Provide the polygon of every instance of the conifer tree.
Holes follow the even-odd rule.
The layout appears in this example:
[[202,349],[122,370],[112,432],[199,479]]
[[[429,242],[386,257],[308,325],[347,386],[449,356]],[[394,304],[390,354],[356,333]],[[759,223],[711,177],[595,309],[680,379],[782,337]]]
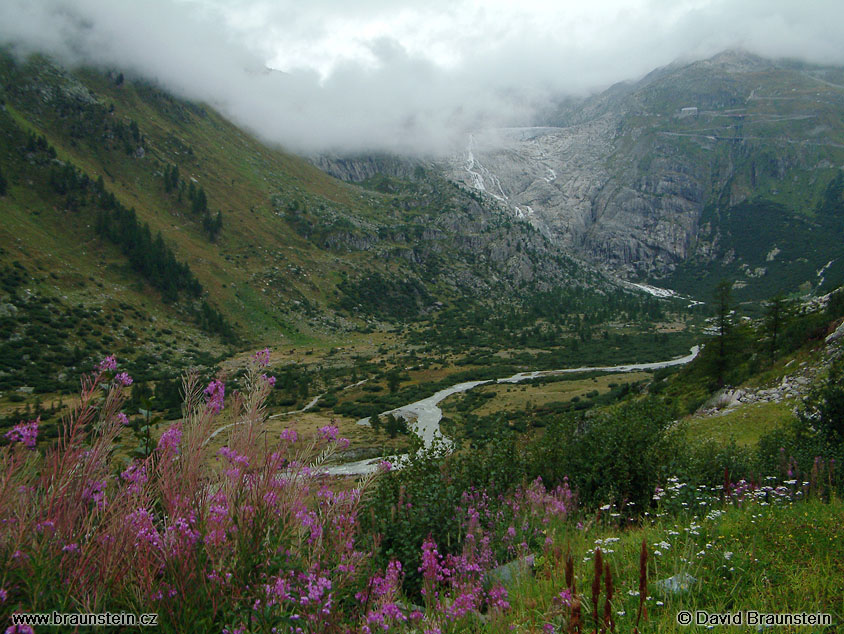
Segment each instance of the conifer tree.
[[718,386],[723,388],[729,361],[729,340],[732,330],[731,313],[732,309],[731,304],[732,281],[723,280],[717,285],[715,296],[717,340],[716,344],[717,348],[716,352],[715,367]]

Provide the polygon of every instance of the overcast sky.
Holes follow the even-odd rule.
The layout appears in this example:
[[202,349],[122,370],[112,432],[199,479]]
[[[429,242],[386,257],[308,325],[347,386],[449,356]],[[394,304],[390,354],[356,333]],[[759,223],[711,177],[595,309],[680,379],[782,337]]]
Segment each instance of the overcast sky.
[[741,47],[769,57],[795,57],[815,62],[844,64],[844,0],[425,0],[159,0],[1,0],[0,5],[0,41],[29,50],[43,50],[69,61],[123,69],[155,80],[176,94],[208,103],[267,140],[300,152],[387,150],[433,152],[447,148],[468,129],[529,122],[532,112],[553,96],[589,94],[620,80],[633,79],[674,60],[704,58],[729,47]]

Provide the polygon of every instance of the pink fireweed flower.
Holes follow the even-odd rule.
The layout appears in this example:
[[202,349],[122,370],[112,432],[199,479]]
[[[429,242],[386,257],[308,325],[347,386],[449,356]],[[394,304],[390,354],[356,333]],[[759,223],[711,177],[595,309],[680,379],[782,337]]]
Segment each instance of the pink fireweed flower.
[[14,426],[13,429],[6,433],[4,436],[13,442],[19,442],[28,448],[35,448],[38,431],[38,426],[40,422],[40,416],[37,419],[26,422],[21,422]]
[[135,549],[147,545],[159,550],[162,546],[162,538],[155,526],[152,513],[148,510],[144,508],[138,508],[126,516],[126,527],[129,531],[129,535],[133,535]]
[[310,533],[307,542],[312,544],[321,538],[323,534],[323,527],[319,519],[319,516],[315,512],[304,509],[300,509],[295,515],[296,519],[299,521],[301,528],[306,530]]
[[382,460],[379,464],[379,470],[386,473],[392,470],[393,466],[390,462],[386,460]]
[[567,607],[571,605],[572,598],[572,594],[569,589],[565,589],[555,597],[555,600],[562,604],[562,605]]
[[170,554],[174,556],[180,556],[185,554],[192,549],[201,537],[199,531],[195,528],[196,522],[196,517],[194,513],[190,512],[187,517],[176,517],[166,531]]
[[112,371],[116,369],[117,365],[116,359],[114,355],[109,355],[102,360],[98,365],[96,369],[100,372]]
[[181,441],[182,435],[181,427],[179,423],[175,423],[168,428],[162,435],[159,440],[156,448],[163,453],[178,453],[178,447]]
[[449,620],[458,620],[470,613],[478,611],[480,607],[480,603],[477,588],[471,586],[460,592],[446,608],[446,615]]
[[438,552],[436,544],[430,536],[424,540],[422,548],[422,564],[419,568],[418,571],[423,573],[423,578],[429,582],[436,582],[444,579],[441,563],[441,557]]
[[[313,572],[303,576],[306,583],[306,590],[307,594],[302,594],[299,599],[300,605],[307,605],[310,603],[319,603],[327,591],[331,590],[332,586],[331,580],[320,574]],[[328,597],[329,603],[332,597],[329,593]]]
[[490,609],[503,611],[509,609],[510,605],[508,601],[508,593],[504,586],[499,584],[488,591],[487,602]]
[[116,383],[127,387],[132,385],[133,381],[132,377],[125,372],[121,372],[116,375],[114,379]]
[[15,624],[10,626],[5,630],[5,634],[35,634],[34,629],[30,625],[26,624]]
[[0,588],[0,603],[4,603],[7,599],[7,592],[4,588]]
[[253,355],[253,359],[258,365],[262,367],[266,367],[269,365],[271,352],[269,348],[266,348],[262,350],[257,352]]
[[217,413],[223,410],[224,405],[225,387],[224,383],[215,378],[209,384],[204,391],[204,394],[208,397],[207,402],[207,407]]
[[330,441],[335,441],[337,438],[339,432],[339,428],[335,425],[327,425],[318,429],[321,438]]
[[134,462],[124,471],[121,474],[122,479],[128,483],[127,489],[130,494],[134,494],[138,493],[142,490],[143,486],[147,482],[148,478],[145,464],[137,462]]
[[338,449],[345,449],[349,447],[350,445],[350,441],[348,438],[342,437],[337,440],[336,444]]
[[266,374],[262,374],[260,378],[270,385],[270,387],[274,387],[276,383],[276,378],[273,376],[269,376]]
[[298,439],[298,435],[296,431],[288,428],[282,431],[280,435],[280,439],[291,443],[295,443]]
[[98,481],[89,481],[83,489],[82,498],[85,501],[92,501],[96,505],[97,509],[102,509],[105,505],[105,496],[106,480],[100,480]]
[[247,456],[239,454],[228,446],[224,446],[218,451],[218,455],[225,457],[230,463],[246,467],[249,465],[249,460]]
[[121,412],[120,411],[117,415],[117,419],[120,424],[124,426],[128,426],[130,423],[129,419],[125,413]]
[[370,598],[377,599],[388,599],[396,595],[400,588],[403,576],[401,563],[397,560],[391,560],[388,564],[384,576],[376,574],[371,578],[369,583],[370,593],[358,593],[356,596],[360,602],[367,602]]
[[65,545],[62,549],[63,552],[76,552],[80,549],[77,543],[72,543]]

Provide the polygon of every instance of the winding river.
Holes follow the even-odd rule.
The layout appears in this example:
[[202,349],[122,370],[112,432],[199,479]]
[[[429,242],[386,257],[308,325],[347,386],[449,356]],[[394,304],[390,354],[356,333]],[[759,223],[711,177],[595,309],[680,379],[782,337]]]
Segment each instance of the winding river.
[[[431,396],[401,407],[384,412],[380,415],[393,414],[412,421],[411,428],[423,441],[426,448],[430,447],[436,438],[440,438],[446,446],[451,446],[451,441],[441,434],[439,424],[443,413],[437,405],[451,395],[470,390],[480,385],[492,383],[516,383],[536,378],[563,374],[596,371],[619,373],[660,369],[689,363],[698,355],[700,347],[695,345],[687,356],[667,361],[613,366],[588,366],[556,370],[525,372],[518,373],[506,378],[462,382],[437,392]],[[396,456],[389,456],[363,460],[325,467],[325,473],[332,475],[362,475],[376,470],[382,460],[389,460],[393,465],[400,467],[407,454]],[[357,421],[361,425],[368,425],[368,418]]]

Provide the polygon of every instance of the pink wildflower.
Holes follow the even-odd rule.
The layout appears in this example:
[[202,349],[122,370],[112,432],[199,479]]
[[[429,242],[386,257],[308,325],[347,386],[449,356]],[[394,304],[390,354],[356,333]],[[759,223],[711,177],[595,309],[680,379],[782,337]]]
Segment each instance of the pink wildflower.
[[269,348],[266,348],[262,350],[257,352],[253,355],[253,359],[258,365],[262,367],[266,367],[269,365],[271,352]]
[[510,605],[508,601],[508,593],[504,586],[499,584],[490,589],[488,593],[487,602],[490,609],[506,610],[509,609]]
[[38,426],[40,422],[40,416],[36,419],[31,421],[18,423],[13,429],[6,433],[5,437],[9,439],[13,442],[21,442],[26,448],[35,448],[38,431]]
[[112,371],[116,369],[117,365],[116,359],[114,355],[110,355],[106,357],[98,364],[97,369],[101,372]]
[[234,450],[227,446],[223,446],[218,452],[218,455],[221,455],[227,459],[230,463],[246,467],[249,465],[249,460],[247,456],[239,454]]
[[281,440],[287,441],[291,443],[295,443],[298,439],[298,435],[296,431],[288,428],[282,431],[280,436]]
[[182,435],[181,427],[179,423],[175,423],[168,428],[162,435],[159,440],[156,448],[163,453],[167,453],[171,452],[176,453],[178,452],[178,447],[181,441]]
[[327,425],[318,429],[321,438],[331,441],[335,441],[339,432],[339,428],[335,425]]
[[83,489],[82,495],[82,499],[86,501],[93,501],[98,509],[102,509],[105,505],[105,494],[106,480],[100,480],[96,481],[90,480]]
[[26,624],[15,624],[10,626],[5,630],[5,634],[35,634],[33,629],[30,625]]
[[126,414],[120,411],[117,415],[117,419],[123,426],[127,426],[131,423],[130,422]]
[[135,548],[147,545],[157,549],[162,547],[162,540],[160,535],[155,527],[152,513],[148,510],[144,508],[138,508],[126,516],[126,528],[134,534],[134,544]]
[[115,377],[115,382],[123,386],[128,386],[132,385],[133,381],[132,377],[125,372],[119,372]]
[[222,410],[224,405],[225,387],[224,383],[215,378],[209,384],[203,392],[208,396],[207,407],[217,413],[218,413]]
[[276,378],[273,376],[269,376],[266,374],[262,374],[261,377],[264,381],[270,385],[270,387],[274,387],[276,383]]
[[379,464],[379,470],[386,473],[392,470],[393,466],[390,462],[386,460],[382,460]]
[[138,493],[142,490],[143,486],[147,482],[148,478],[145,464],[137,462],[133,462],[126,470],[121,473],[121,477],[130,485],[126,488],[130,494],[134,494]]
[[572,594],[570,589],[565,589],[554,598],[563,605],[567,607],[571,605],[572,598]]
[[441,563],[441,557],[438,552],[436,544],[430,536],[424,540],[422,548],[422,565],[419,567],[418,571],[423,573],[423,578],[429,582],[438,582],[444,579]]

